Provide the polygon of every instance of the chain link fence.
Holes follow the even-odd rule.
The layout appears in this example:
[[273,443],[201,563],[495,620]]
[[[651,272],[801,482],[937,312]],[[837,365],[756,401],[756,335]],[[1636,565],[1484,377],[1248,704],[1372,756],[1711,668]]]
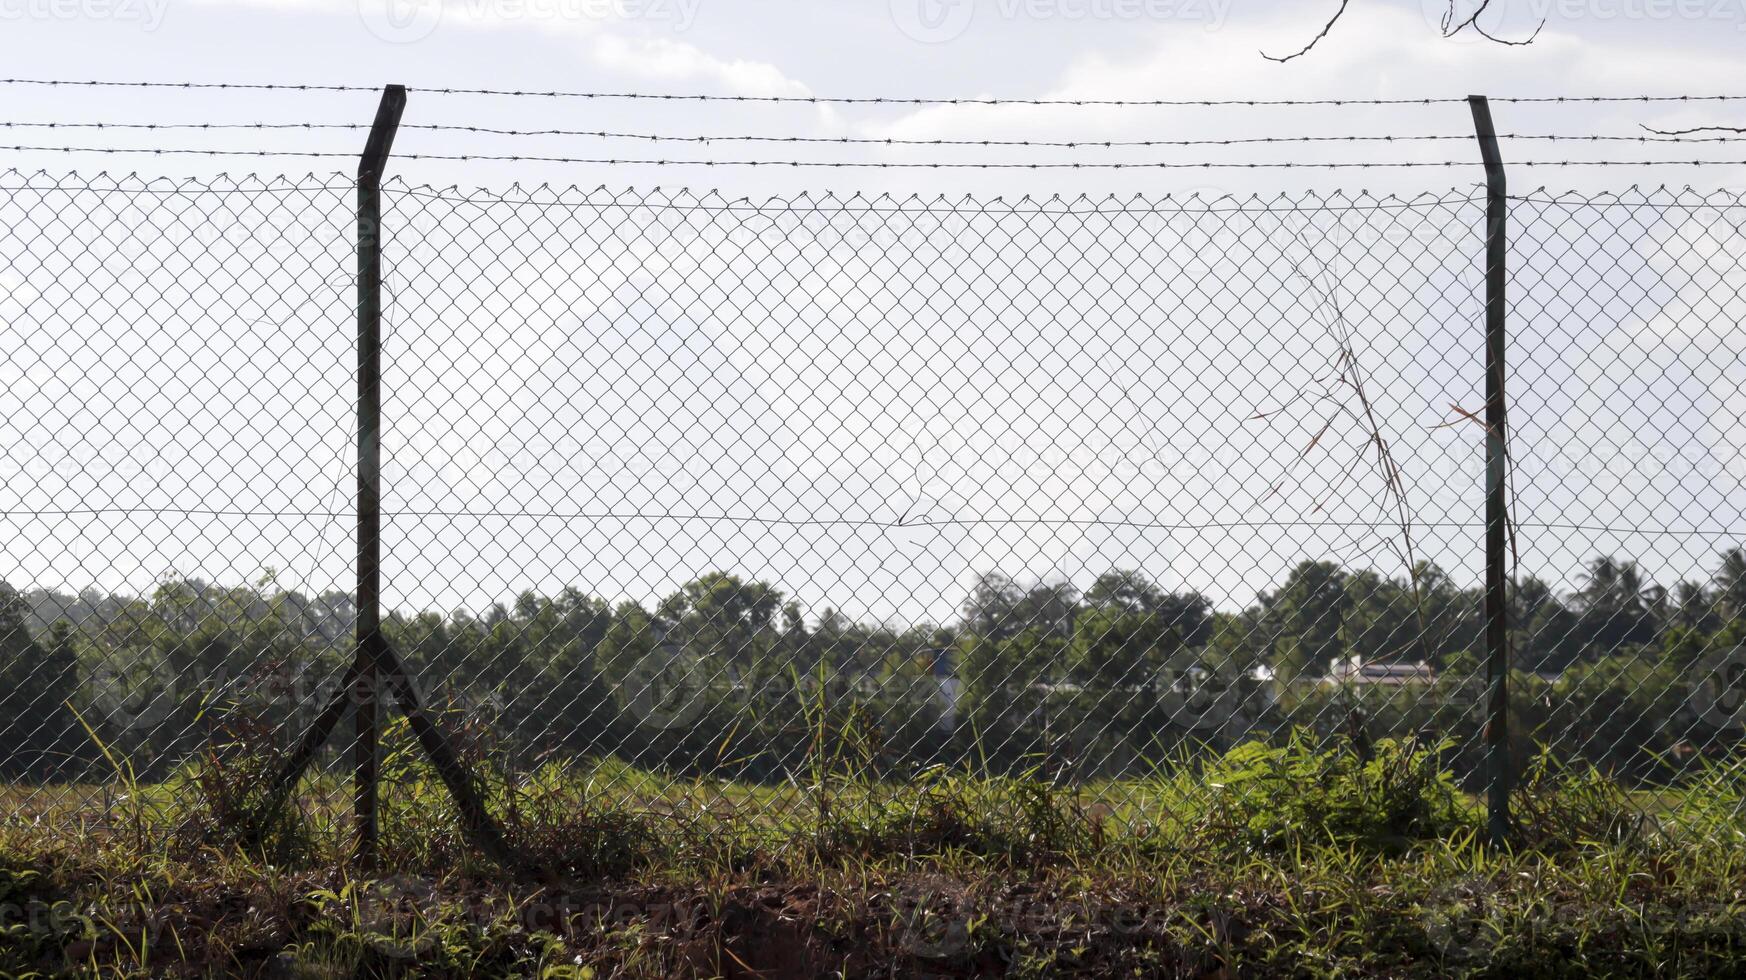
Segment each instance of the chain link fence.
[[[1126,816],[1178,806],[1162,788],[1244,741],[1422,739],[1477,794],[1484,716],[1484,189],[1393,196],[979,199],[808,196],[754,201],[688,191],[526,190],[472,194],[392,182],[384,187],[383,633],[468,764],[521,785],[571,779],[611,807],[783,826],[830,776],[898,786],[956,773],[1045,779]],[[236,743],[288,750],[333,692],[353,654],[356,389],[353,181],[344,177],[192,182],[11,173],[0,180],[0,429],[6,590],[0,608],[0,814],[10,821],[114,821],[120,793],[175,813]],[[1740,194],[1633,190],[1612,196],[1511,198],[1512,738],[1524,772],[1539,749],[1614,776],[1650,817],[1674,817],[1687,780],[1738,762],[1746,678],[1746,515]],[[348,820],[341,743],[299,794],[306,814],[334,833]],[[414,778],[391,728],[384,779]]]

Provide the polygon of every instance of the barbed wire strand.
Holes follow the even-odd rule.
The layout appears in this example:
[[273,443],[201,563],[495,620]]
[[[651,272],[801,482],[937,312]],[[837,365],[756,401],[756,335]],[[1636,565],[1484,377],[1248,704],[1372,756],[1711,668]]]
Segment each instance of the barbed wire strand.
[[[398,160],[528,162],[613,166],[660,166],[895,169],[1365,169],[1479,167],[1479,160],[1406,161],[1244,162],[1193,161],[1189,162],[1149,161],[1109,162],[1019,162],[939,161],[923,162],[671,159],[597,158],[516,154],[438,154],[396,153]],[[0,145],[0,152],[26,152],[241,157],[356,158],[354,152],[330,151],[250,150],[183,148],[139,148]],[[1712,166],[1746,166],[1746,160],[1512,160],[1511,167]]]
[[[1337,99],[1171,99],[932,97],[835,97],[804,95],[752,95],[540,90],[407,86],[408,91],[427,94],[619,100],[825,104],[1100,106],[1359,106],[1457,104],[1467,101],[1465,97]],[[85,87],[305,92],[378,92],[382,86],[337,84],[159,81],[0,78],[0,84],[57,87]],[[1490,101],[1504,103],[1582,103],[1743,101],[1746,94],[1691,95],[1661,95],[1490,97]]]
[[[1170,146],[1229,146],[1262,144],[1457,141],[1473,141],[1473,134],[1363,135],[1314,135],[1187,139],[1097,140],[948,139],[918,139],[887,137],[778,136],[749,134],[685,135],[561,129],[530,130],[451,124],[406,124],[400,129],[520,137],[578,137],[680,143],[750,142],[884,146],[1034,147],[1076,149],[1132,148]],[[173,123],[0,121],[0,129],[167,131],[272,131],[369,130],[368,123]],[[1499,134],[1500,139],[1530,141],[1665,143],[1736,142],[1746,140],[1746,134],[1691,136],[1669,133],[1658,135],[1555,134]]]

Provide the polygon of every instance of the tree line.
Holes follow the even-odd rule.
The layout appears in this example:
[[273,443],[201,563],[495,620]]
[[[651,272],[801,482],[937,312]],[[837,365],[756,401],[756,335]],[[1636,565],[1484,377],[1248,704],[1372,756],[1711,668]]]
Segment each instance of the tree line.
[[[952,621],[901,626],[860,623],[830,608],[808,612],[775,585],[725,572],[705,573],[655,603],[610,602],[571,588],[550,596],[527,593],[478,613],[392,613],[383,626],[431,705],[487,750],[530,765],[553,756],[614,756],[645,767],[771,780],[822,763],[895,774],[938,763],[1005,770],[1045,768],[1077,778],[1132,775],[1203,749],[1301,726],[1373,737],[1431,730],[1471,743],[1482,721],[1471,708],[1483,644],[1482,597],[1428,562],[1398,577],[1323,561],[1302,561],[1246,609],[1220,610],[1198,592],[1163,590],[1143,572],[1113,569],[1085,585],[984,574],[973,583]],[[262,582],[226,588],[192,579],[169,581],[142,597],[0,588],[0,773],[11,779],[70,779],[104,765],[98,743],[160,774],[242,717],[262,718],[283,744],[293,740],[349,657],[353,601],[339,592],[310,597]],[[1746,641],[1746,553],[1724,551],[1710,581],[1657,586],[1633,561],[1596,556],[1568,592],[1531,577],[1512,587],[1510,644],[1522,755],[1537,742],[1617,771],[1652,778],[1674,758],[1723,744],[1684,710],[1695,673],[1706,658]],[[1365,686],[1339,682],[1339,666],[1356,658],[1365,664],[1426,663],[1422,682]]]

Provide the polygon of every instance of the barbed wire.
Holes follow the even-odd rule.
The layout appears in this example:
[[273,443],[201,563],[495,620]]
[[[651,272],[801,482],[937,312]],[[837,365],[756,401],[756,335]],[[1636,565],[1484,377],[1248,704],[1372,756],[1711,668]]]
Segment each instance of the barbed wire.
[[11,85],[57,87],[129,88],[157,89],[218,90],[354,92],[379,92],[382,86],[334,84],[206,82],[133,81],[127,80],[40,79],[24,78],[0,78],[0,84]]
[[[946,139],[735,134],[691,135],[640,133],[603,130],[548,129],[534,130],[437,123],[407,123],[400,129],[522,137],[579,137],[679,143],[749,142],[883,146],[1031,147],[1078,149],[1131,148],[1170,146],[1231,146],[1255,144],[1459,141],[1473,141],[1472,133],[1399,135],[1383,134],[1345,135],[1308,135],[1189,139],[1102,140]],[[205,122],[175,123],[0,121],[0,129],[171,131],[204,131],[369,130],[368,123],[209,123]],[[1733,142],[1746,140],[1746,130],[1729,135],[1688,135],[1656,131],[1659,135],[1562,134],[1499,134],[1498,139],[1532,141],[1671,143]]]
[[[804,95],[752,95],[542,90],[407,86],[407,91],[427,94],[586,99],[595,100],[693,101],[759,103],[937,105],[1120,106],[1186,107],[1191,106],[1356,106],[1458,104],[1466,101],[1465,97],[1334,99],[1167,99],[939,97],[835,97]],[[0,78],[0,84],[58,87],[92,87],[309,92],[378,92],[383,86],[335,84],[160,81]],[[1682,95],[1558,96],[1490,96],[1490,101],[1505,103],[1582,103],[1744,101],[1746,94]]]
[[1662,129],[1640,124],[1640,128],[1662,137],[1689,138],[1694,138],[1692,134],[1703,133],[1714,133],[1718,132],[1732,134],[1721,138],[1728,139],[1739,138],[1739,134],[1746,134],[1746,127],[1725,125],[1709,125],[1692,127],[1680,129]]
[[[1213,161],[1022,162],[1004,161],[842,161],[678,159],[581,157],[517,154],[454,154],[396,153],[397,160],[524,162],[613,166],[751,167],[865,169],[1018,169],[1022,170],[1155,169],[1367,169],[1479,167],[1478,159],[1427,161],[1249,161],[1245,162]],[[26,152],[238,157],[356,158],[354,151],[258,150],[189,148],[143,148],[0,145],[0,152]],[[1714,166],[1746,166],[1746,160],[1527,160],[1510,162],[1511,167]]]

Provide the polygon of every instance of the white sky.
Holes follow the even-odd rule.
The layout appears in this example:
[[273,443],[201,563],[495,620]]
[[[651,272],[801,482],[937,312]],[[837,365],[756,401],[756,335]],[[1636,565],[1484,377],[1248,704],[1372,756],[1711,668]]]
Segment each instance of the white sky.
[[[950,228],[926,215],[876,223],[916,260],[880,267],[877,254],[766,233],[749,218],[664,226],[651,242],[609,237],[632,213],[497,205],[475,210],[398,191],[388,375],[390,510],[679,511],[852,519],[1021,517],[1201,523],[1379,518],[1373,473],[1343,483],[1361,437],[1338,426],[1293,473],[1301,488],[1259,500],[1325,420],[1308,410],[1253,423],[1240,412],[1326,368],[1325,307],[1301,270],[1318,271],[1342,300],[1424,522],[1474,519],[1477,430],[1432,428],[1478,403],[1474,204],[1454,203],[1369,215],[1343,231],[1190,214],[1129,257],[1103,255],[1142,230],[1097,217],[982,257],[1035,262],[993,275],[951,249],[1053,224],[1037,215]],[[382,0],[0,0],[0,54],[7,77],[286,82],[770,95],[1069,98],[1380,98],[1738,93],[1746,0],[1539,0],[1494,4],[1493,33],[1517,37],[1548,21],[1528,48],[1438,37],[1441,3],[1357,4],[1311,55],[1282,66],[1258,55],[1301,47],[1335,6],[1226,0],[815,4],[678,0],[615,10],[580,0],[468,0],[382,7]],[[343,509],[349,490],[348,191],[341,187],[239,215],[209,203],[200,227],[136,212],[49,234],[32,228],[100,205],[33,192],[0,256],[0,313],[9,329],[7,510],[73,503]],[[1522,521],[1687,528],[1684,536],[1524,530],[1524,568],[1565,583],[1596,549],[1637,557],[1663,582],[1703,573],[1742,521],[1741,210],[1582,210],[1519,208],[1519,230],[1538,245],[1517,267],[1516,443]],[[807,605],[872,617],[948,616],[977,570],[1078,580],[1120,564],[1239,606],[1295,559],[1333,555],[1399,573],[1378,540],[1299,528],[1187,533],[1049,525],[912,528],[404,518],[388,525],[389,596],[406,607],[477,606],[526,586],[648,598],[715,566],[776,581]],[[413,91],[405,122],[681,134],[1093,140],[1470,133],[1465,105],[1340,108],[873,107],[483,98]],[[1337,193],[1468,195],[1477,165],[1444,170],[782,171],[398,160],[392,171],[408,187],[584,187],[533,201],[662,194],[683,202],[853,193],[991,198]],[[318,589],[347,583],[348,521],[96,517],[7,520],[13,583],[141,589],[170,571],[233,582],[278,567],[286,584]],[[1472,160],[1472,142],[1096,151],[659,144],[566,137],[507,138],[407,129],[397,152],[848,160]],[[0,122],[368,122],[374,95],[0,88]],[[1498,105],[1502,133],[1637,135],[1639,125],[1746,124],[1746,103]],[[351,172],[352,161],[5,153],[0,168],[177,177]],[[357,150],[361,132],[128,133],[10,128],[3,144]],[[1746,167],[1517,168],[1512,189],[1739,188]],[[1511,143],[1505,160],[1740,158],[1742,145]],[[166,261],[221,223],[252,243],[297,215],[287,254],[237,252],[184,267]],[[1479,575],[1469,530],[1424,528],[1417,545],[1466,584]],[[157,246],[85,248],[101,271],[43,249],[141,223],[161,229]],[[1139,287],[1143,309],[1110,302],[1112,269],[1171,274]],[[67,466],[105,453],[155,460],[135,473]],[[1696,477],[1642,459],[1671,446],[1696,461]],[[248,274],[289,253],[303,272],[251,282]],[[1016,474],[976,469],[994,458],[1040,459]],[[118,340],[101,350],[61,342],[71,333]],[[1081,446],[1093,459],[1064,466],[1048,454]],[[121,313],[125,294],[172,298]],[[89,295],[54,298],[76,273]],[[198,273],[211,295],[174,293]]]

